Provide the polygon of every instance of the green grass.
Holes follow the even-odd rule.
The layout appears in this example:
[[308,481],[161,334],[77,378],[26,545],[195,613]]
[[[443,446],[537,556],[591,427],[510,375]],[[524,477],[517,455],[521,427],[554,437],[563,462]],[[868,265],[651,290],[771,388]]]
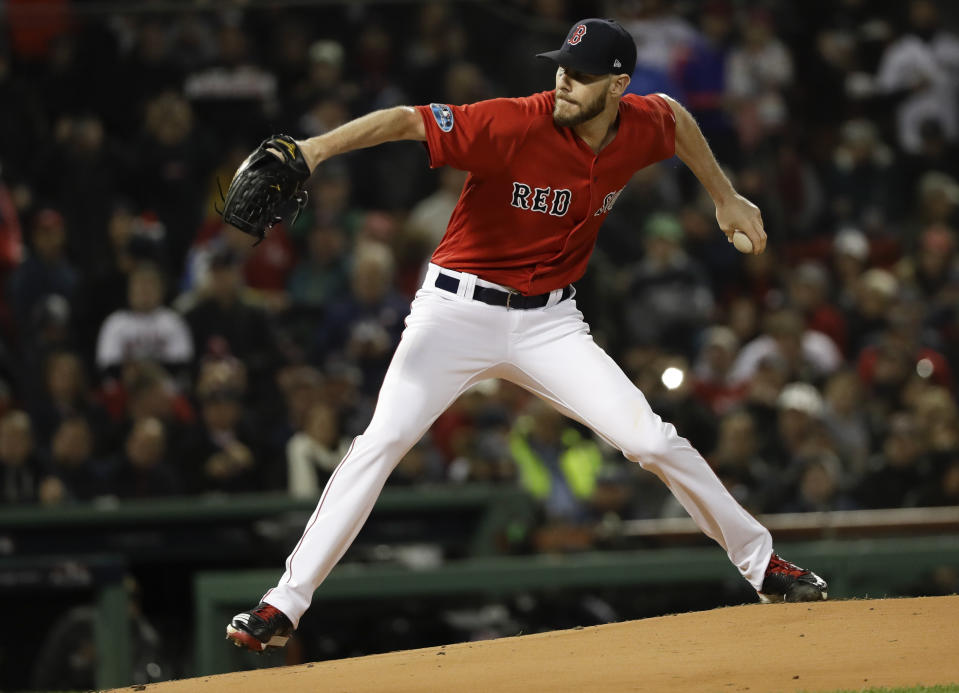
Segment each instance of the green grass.
[[948,685],[903,687],[889,688],[885,687],[862,689],[845,689],[833,691],[829,693],[959,693],[959,684],[946,684]]

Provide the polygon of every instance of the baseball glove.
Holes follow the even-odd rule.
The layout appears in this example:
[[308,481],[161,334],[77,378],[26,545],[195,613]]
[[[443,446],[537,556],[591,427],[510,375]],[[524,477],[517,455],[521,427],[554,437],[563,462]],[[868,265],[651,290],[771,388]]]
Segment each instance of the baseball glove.
[[235,173],[225,197],[221,213],[224,221],[257,239],[255,245],[261,242],[272,227],[292,212],[291,225],[307,202],[307,191],[301,188],[311,174],[309,168],[300,149],[293,138],[288,135],[275,135],[263,141],[244,161]]

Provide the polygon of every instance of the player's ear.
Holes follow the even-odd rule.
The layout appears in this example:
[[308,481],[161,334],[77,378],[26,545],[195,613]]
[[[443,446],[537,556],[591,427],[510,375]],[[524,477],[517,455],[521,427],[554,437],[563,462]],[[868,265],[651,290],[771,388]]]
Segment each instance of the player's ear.
[[626,74],[621,74],[617,75],[613,75],[609,87],[611,95],[617,97],[621,97],[624,93],[630,82],[630,76]]

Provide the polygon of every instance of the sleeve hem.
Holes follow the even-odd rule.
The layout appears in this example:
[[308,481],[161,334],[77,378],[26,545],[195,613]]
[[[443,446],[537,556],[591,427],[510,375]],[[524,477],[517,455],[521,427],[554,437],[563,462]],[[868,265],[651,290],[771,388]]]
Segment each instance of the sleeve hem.
[[426,140],[422,143],[427,152],[430,168],[438,168],[444,166],[446,162],[443,159],[441,150],[437,141],[437,132],[430,108],[430,106],[415,106],[423,121],[426,135]]

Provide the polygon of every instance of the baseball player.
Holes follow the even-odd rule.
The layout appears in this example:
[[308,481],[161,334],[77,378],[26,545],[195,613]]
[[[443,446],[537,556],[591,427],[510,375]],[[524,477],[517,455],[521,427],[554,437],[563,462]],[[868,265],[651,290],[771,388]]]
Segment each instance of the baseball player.
[[[592,18],[575,23],[559,50],[539,55],[556,63],[555,89],[522,98],[501,98],[460,106],[444,104],[393,108],[370,113],[323,135],[297,142],[284,135],[266,141],[236,173],[223,215],[228,221],[262,237],[281,202],[302,198],[299,186],[319,163],[339,154],[395,140],[424,141],[432,167],[453,166],[469,173],[445,235],[431,259],[423,285],[415,296],[403,335],[384,380],[370,425],[353,443],[333,473],[279,581],[253,609],[232,618],[226,636],[238,646],[257,651],[284,645],[311,602],[312,595],[357,536],[393,468],[445,409],[470,386],[483,379],[502,378],[517,383],[581,423],[665,482],[705,534],[717,542],[764,602],[826,600],[827,583],[813,573],[782,560],[773,551],[771,534],[733,499],[698,452],[651,409],[644,396],[593,339],[576,305],[574,284],[584,273],[600,227],[630,177],[639,169],[676,154],[691,169],[714,200],[718,225],[730,241],[736,229],[747,235],[754,254],[763,252],[767,239],[759,209],[736,192],[719,167],[695,121],[681,105],[665,95],[624,95],[637,59],[635,45],[628,33],[614,21]],[[244,214],[242,201],[266,186],[283,192]],[[297,172],[289,179],[267,177],[245,180],[287,165]]]

